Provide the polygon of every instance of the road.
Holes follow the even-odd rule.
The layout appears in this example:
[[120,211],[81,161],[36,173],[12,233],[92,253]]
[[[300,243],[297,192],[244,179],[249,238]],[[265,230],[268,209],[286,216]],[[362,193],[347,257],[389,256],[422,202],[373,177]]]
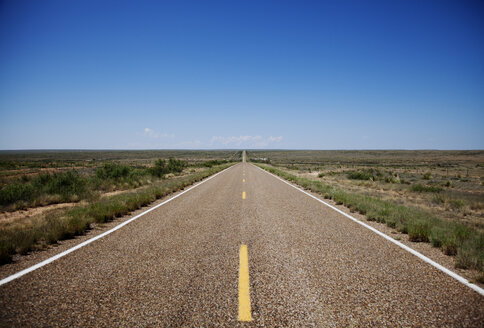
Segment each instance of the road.
[[0,287],[0,323],[6,327],[154,327],[238,327],[309,327],[482,327],[484,322],[484,297],[409,253],[256,167],[248,163],[239,163],[206,182],[116,231],[55,261]]

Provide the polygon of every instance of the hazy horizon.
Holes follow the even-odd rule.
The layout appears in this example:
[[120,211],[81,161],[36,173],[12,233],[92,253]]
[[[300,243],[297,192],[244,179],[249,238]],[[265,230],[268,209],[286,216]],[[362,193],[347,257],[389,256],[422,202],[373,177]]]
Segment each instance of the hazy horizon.
[[150,148],[142,149],[120,149],[114,148],[98,149],[94,148],[90,149],[86,148],[70,149],[67,148],[63,149],[59,148],[43,149],[0,149],[0,152],[47,152],[51,151],[55,152],[59,152],[94,151],[245,151],[316,151],[403,151],[457,151],[470,151],[474,152],[479,151],[484,151],[484,149],[422,149],[374,149],[309,149],[299,148],[301,149],[277,148],[255,148],[251,149],[245,148],[218,148],[220,149],[212,148],[170,148],[148,149]]

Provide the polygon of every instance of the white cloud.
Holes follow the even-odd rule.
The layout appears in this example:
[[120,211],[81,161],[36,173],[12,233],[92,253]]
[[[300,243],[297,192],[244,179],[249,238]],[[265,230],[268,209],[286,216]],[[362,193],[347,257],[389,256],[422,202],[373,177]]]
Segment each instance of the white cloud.
[[218,136],[213,136],[210,142],[210,146],[235,147],[260,148],[268,147],[276,143],[282,142],[283,136],[275,137],[271,136],[267,138],[258,135],[256,136],[232,136],[228,137]]
[[282,136],[276,137],[270,136],[269,139],[270,142],[278,142],[282,141],[283,137]]
[[162,133],[155,132],[155,131],[147,127],[147,128],[144,129],[144,135],[153,138],[174,138],[175,136],[174,134]]
[[153,130],[149,128],[145,128],[144,131],[144,135],[148,136],[152,136],[154,135],[154,131]]
[[198,139],[186,140],[177,140],[174,134],[164,133],[159,132],[146,126],[138,135],[144,138],[135,142],[137,144],[131,143],[129,147],[147,149],[157,149],[161,148],[172,149],[213,149],[242,148],[255,149],[274,148],[282,141],[283,137],[281,136],[268,136],[268,137],[259,135],[225,136],[213,136],[210,140],[206,141]]
[[174,148],[178,148],[182,149],[186,148],[191,149],[197,149],[202,147],[203,145],[201,141],[199,140],[194,140],[192,141],[184,141],[174,144]]

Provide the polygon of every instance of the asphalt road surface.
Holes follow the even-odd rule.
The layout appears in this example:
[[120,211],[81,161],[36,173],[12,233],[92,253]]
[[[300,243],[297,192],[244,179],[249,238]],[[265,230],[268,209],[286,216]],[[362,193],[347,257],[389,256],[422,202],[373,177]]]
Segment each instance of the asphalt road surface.
[[484,323],[484,297],[409,253],[256,167],[247,163],[239,163],[210,180],[116,231],[45,266],[8,283],[0,286],[0,324],[6,327],[238,327],[312,327],[482,327]]

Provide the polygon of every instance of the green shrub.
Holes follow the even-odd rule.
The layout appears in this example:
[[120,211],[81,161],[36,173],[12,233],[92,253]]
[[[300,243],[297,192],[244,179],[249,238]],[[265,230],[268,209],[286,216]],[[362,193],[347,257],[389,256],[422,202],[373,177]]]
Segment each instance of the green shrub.
[[168,160],[168,164],[166,166],[168,173],[178,173],[182,172],[185,167],[187,166],[187,162],[181,160],[173,159],[175,158],[171,158]]
[[0,190],[0,205],[8,205],[16,203],[24,207],[35,201],[39,197],[46,194],[51,195],[59,195],[61,201],[70,201],[74,197],[85,197],[89,195],[89,191],[87,187],[86,179],[81,177],[76,171],[67,171],[67,172],[51,174],[41,174],[29,180],[22,179],[23,182],[9,184]]
[[453,199],[449,200],[449,202],[450,206],[454,209],[459,209],[463,208],[466,204],[465,200],[459,199]]
[[410,190],[410,191],[415,192],[426,192],[437,193],[442,191],[442,188],[437,186],[428,186],[420,184],[414,184],[416,185],[411,185]]
[[438,205],[445,204],[447,198],[441,194],[437,193],[432,198],[433,203],[438,204]]
[[36,194],[35,190],[32,185],[28,184],[15,183],[4,186],[0,191],[0,205],[8,205],[22,200],[25,201],[30,201]]
[[419,242],[429,242],[429,238],[431,233],[431,228],[429,222],[419,221],[415,221],[411,220],[408,224],[408,233],[409,239],[410,241]]
[[388,183],[400,183],[400,179],[398,177],[388,176],[386,177],[385,178],[385,182]]
[[68,171],[63,173],[56,173],[49,177],[51,177],[44,187],[45,192],[49,194],[53,194],[60,195],[64,201],[70,200],[70,197],[75,195],[80,196],[85,195],[87,192],[86,180],[79,176],[78,172],[72,171]]
[[202,166],[206,167],[210,167],[208,168],[218,165],[226,164],[229,162],[226,160],[210,160],[203,163]]
[[466,269],[475,269],[480,271],[484,271],[484,234],[476,235],[473,234],[463,241],[459,248],[457,252],[456,261],[456,267]]
[[375,181],[381,178],[384,175],[378,170],[373,169],[369,169],[367,170],[353,171],[347,174],[348,179],[359,180],[370,180]]
[[103,167],[96,169],[96,176],[100,179],[118,179],[127,177],[132,173],[133,169],[133,168],[128,166],[116,164],[114,163],[105,163]]
[[11,242],[6,238],[5,237],[7,236],[5,231],[0,230],[0,236],[4,237],[0,239],[0,265],[7,264],[5,263],[10,263],[12,260],[12,256],[15,252],[15,248],[13,243],[9,243]]
[[165,174],[172,173],[178,173],[182,172],[184,168],[188,166],[187,162],[179,160],[172,158],[170,158],[167,163],[165,159],[158,159],[155,163],[154,167],[150,168],[150,173],[154,176],[162,178]]
[[161,178],[162,177],[167,173],[166,162],[164,159],[158,159],[155,163],[154,167],[150,168],[150,173],[154,176]]

